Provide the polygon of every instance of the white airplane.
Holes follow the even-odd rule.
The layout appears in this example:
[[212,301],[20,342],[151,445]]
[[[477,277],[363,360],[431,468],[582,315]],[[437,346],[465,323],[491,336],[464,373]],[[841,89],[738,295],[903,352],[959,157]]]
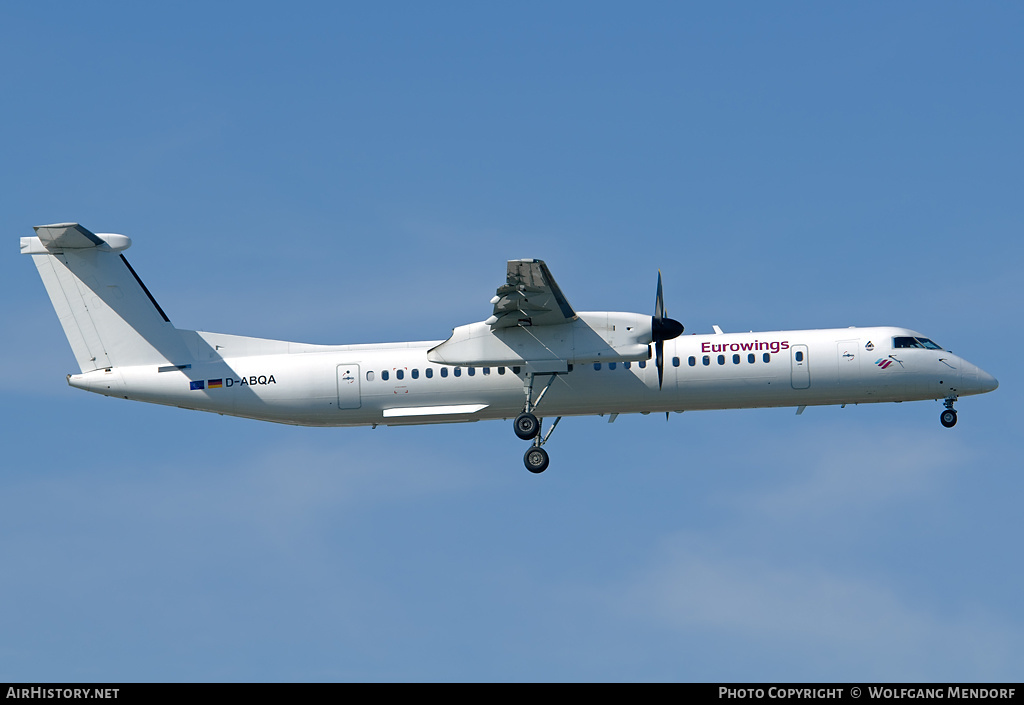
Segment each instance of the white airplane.
[[[315,426],[373,426],[462,422],[513,418],[516,436],[532,443],[523,459],[530,472],[542,473],[550,462],[544,447],[562,416],[609,415],[609,422],[624,413],[793,406],[800,415],[806,406],[943,399],[942,426],[955,426],[957,397],[992,392],[999,384],[991,375],[912,330],[894,327],[851,328],[740,333],[680,336],[684,326],[666,315],[659,272],[654,316],[613,312],[578,312],[568,303],[543,260],[508,260],[506,281],[491,300],[493,314],[482,322],[456,327],[448,340],[354,345],[316,345],[176,329],[121,252],[132,244],[123,234],[94,234],[75,222],[35,227],[36,236],[21,238],[21,253],[32,255],[82,372],[66,377],[71,386],[109,396],[288,424]],[[555,420],[542,432],[543,417]]]

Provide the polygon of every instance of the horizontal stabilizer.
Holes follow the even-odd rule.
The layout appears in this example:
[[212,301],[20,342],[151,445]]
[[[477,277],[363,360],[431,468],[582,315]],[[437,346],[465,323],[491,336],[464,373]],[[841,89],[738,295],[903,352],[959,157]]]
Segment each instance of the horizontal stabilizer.
[[131,244],[130,238],[117,234],[95,234],[77,223],[59,223],[49,225],[35,226],[36,238],[21,238],[21,249],[23,254],[48,254],[65,250],[82,250],[94,248],[107,252],[125,251]]

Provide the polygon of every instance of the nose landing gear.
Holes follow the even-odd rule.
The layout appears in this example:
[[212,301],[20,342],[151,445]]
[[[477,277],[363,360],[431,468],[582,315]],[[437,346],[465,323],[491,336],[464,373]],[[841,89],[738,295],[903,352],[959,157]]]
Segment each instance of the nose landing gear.
[[957,413],[953,407],[954,403],[958,397],[952,395],[945,398],[944,405],[945,409],[940,413],[940,422],[944,428],[951,428],[957,424]]

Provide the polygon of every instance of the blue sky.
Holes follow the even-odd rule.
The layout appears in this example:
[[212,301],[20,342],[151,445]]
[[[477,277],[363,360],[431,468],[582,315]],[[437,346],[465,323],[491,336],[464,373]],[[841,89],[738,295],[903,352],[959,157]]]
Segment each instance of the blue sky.
[[[1024,104],[1019,86],[1024,10],[1017,4],[597,3],[175,4],[6,3],[0,11],[0,218],[10,243],[0,268],[10,306],[4,308],[0,500],[0,681],[363,680],[1021,680],[1024,664],[1019,363]],[[177,327],[323,343],[443,339],[454,326],[484,318],[508,258],[543,257],[577,310],[653,311],[657,269],[662,269],[669,312],[694,332],[905,324],[978,364],[1001,380],[996,393],[962,400],[956,429],[939,426],[940,403],[712,412],[563,421],[549,446],[552,468],[536,478],[522,468],[523,446],[506,423],[387,429],[301,429],[124,402],[78,392],[63,382],[75,362],[29,258],[17,256],[16,241],[38,224],[65,221],[133,237],[131,261]]]

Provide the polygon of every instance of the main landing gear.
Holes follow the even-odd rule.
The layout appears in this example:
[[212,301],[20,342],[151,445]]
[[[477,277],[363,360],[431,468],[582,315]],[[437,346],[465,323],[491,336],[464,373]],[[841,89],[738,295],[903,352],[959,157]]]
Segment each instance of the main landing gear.
[[940,413],[940,423],[947,428],[951,428],[957,424],[957,413],[953,407],[954,403],[957,398],[954,394],[945,398],[944,405],[945,409]]
[[539,447],[531,447],[524,456],[524,463],[527,469],[531,472],[538,474],[542,472],[548,467],[549,461],[549,456],[543,448]]
[[516,435],[522,440],[531,440],[539,434],[540,430],[540,422],[534,414],[527,412],[523,412],[515,419],[514,428]]
[[525,378],[524,391],[526,398],[523,412],[517,416],[514,422],[514,431],[521,440],[533,441],[532,446],[524,455],[524,464],[530,472],[538,474],[547,469],[549,462],[549,455],[542,447],[548,440],[562,417],[557,417],[546,433],[542,435],[542,421],[533,412],[555,380],[557,373],[551,373],[549,379],[537,398],[533,400],[534,373],[527,373]]

